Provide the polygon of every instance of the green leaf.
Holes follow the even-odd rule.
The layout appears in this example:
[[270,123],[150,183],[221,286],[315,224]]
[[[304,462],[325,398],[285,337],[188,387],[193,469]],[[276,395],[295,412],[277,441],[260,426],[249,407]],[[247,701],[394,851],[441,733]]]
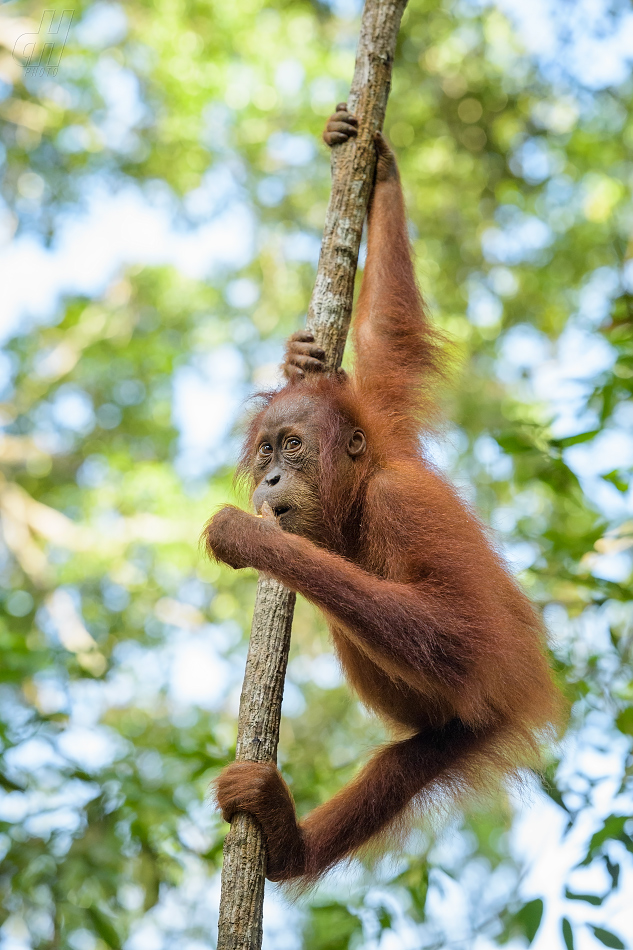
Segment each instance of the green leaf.
[[542,788],[549,797],[562,809],[569,814],[569,810],[564,802],[562,794],[558,788],[548,780],[544,780],[541,784]]
[[347,950],[353,936],[362,934],[362,925],[360,919],[349,911],[344,905],[333,903],[313,907],[304,930],[304,950]]
[[629,706],[618,714],[616,721],[616,725],[621,732],[627,735],[633,735],[633,706]]
[[595,857],[604,843],[608,840],[622,840],[627,845],[627,838],[629,837],[624,831],[624,827],[629,819],[624,815],[610,815],[605,821],[602,827],[591,838],[587,855],[581,864],[586,865]]
[[377,912],[378,920],[381,932],[392,929],[393,923],[392,913],[385,907],[381,906]]
[[604,928],[589,924],[588,926],[592,929],[596,938],[604,945],[615,950],[626,950],[625,945],[619,937]]
[[506,910],[501,915],[501,919],[504,924],[504,928],[498,938],[499,943],[503,945],[517,936],[525,937],[530,945],[533,941],[540,925],[543,916],[544,904],[542,899],[538,898],[528,902],[514,913],[510,913]]
[[426,860],[414,863],[404,872],[394,880],[394,884],[402,886],[406,888],[410,896],[416,919],[420,921],[424,921],[426,916],[426,902],[428,893],[429,881],[429,866]]
[[599,434],[601,430],[599,429],[595,429],[586,432],[560,439],[555,439],[551,440],[551,444],[559,449],[563,449],[571,446],[589,441]]
[[619,864],[611,862],[609,855],[604,855],[605,863],[607,871],[611,878],[611,889],[615,890],[618,886],[621,868]]
[[562,934],[566,949],[567,950],[574,950],[574,939],[572,927],[570,922],[565,916],[562,920]]
[[602,475],[602,479],[614,485],[620,492],[625,493],[628,491],[629,483],[616,469],[608,474]]
[[538,898],[527,903],[519,910],[515,916],[515,920],[520,924],[527,939],[530,944],[533,942],[540,925],[542,919],[544,908],[544,903],[542,899]]
[[525,436],[518,430],[510,430],[496,435],[496,440],[499,446],[507,453],[513,455],[517,455],[522,453],[535,452],[536,448],[530,438]]
[[87,909],[88,914],[91,918],[94,924],[95,929],[104,942],[113,950],[121,950],[121,940],[114,926],[108,917],[96,907],[92,906]]
[[575,893],[568,889],[565,890],[565,895],[567,899],[572,900],[584,901],[594,906],[601,906],[605,898],[596,895],[581,893]]

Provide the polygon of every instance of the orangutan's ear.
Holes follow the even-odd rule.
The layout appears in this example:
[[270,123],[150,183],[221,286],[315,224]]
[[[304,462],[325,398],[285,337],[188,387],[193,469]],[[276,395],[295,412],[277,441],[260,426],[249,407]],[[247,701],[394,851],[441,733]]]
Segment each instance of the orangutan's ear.
[[365,452],[367,448],[366,438],[362,429],[355,429],[348,442],[347,451],[350,457],[354,458],[362,456]]

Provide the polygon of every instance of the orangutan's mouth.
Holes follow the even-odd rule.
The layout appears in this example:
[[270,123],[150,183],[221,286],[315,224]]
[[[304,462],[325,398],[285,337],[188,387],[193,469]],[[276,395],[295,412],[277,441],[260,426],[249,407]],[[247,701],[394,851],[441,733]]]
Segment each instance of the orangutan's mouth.
[[280,517],[285,514],[291,510],[290,506],[286,505],[282,505],[273,507],[273,512],[276,517]]

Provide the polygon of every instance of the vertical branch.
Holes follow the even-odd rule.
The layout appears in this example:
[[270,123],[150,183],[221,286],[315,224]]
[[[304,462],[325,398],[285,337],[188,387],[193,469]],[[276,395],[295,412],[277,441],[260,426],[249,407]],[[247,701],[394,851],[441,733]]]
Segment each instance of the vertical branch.
[[359,119],[358,135],[332,150],[332,189],[325,222],[317,275],[308,313],[308,326],[325,352],[328,370],[337,369],[341,363],[351,317],[356,272],[363,225],[373,182],[376,158],[373,134],[382,129],[391,82],[392,67],[400,21],[408,0],[366,0],[362,21],[354,75],[347,106]]
[[[366,0],[362,18],[354,75],[347,106],[359,117],[358,136],[332,151],[333,184],[326,217],[317,275],[308,313],[308,325],[326,353],[326,365],[331,372],[340,366],[350,322],[359,247],[375,170],[374,132],[382,128],[389,91],[398,31],[407,0]],[[258,586],[245,677],[241,696],[236,756],[237,760],[276,761],[282,698],[295,596],[274,580],[261,575]],[[265,850],[260,825],[250,816],[240,812],[234,817],[224,848],[218,942],[218,950],[261,950],[262,922],[265,870]]]
[[[258,586],[245,674],[240,702],[236,759],[252,761],[276,761],[283,692],[295,599],[296,595],[271,578],[261,575]],[[260,950],[262,939],[262,915],[265,874],[265,851],[261,829],[253,817],[245,813],[237,813],[231,823],[231,829],[225,843],[219,925],[218,950]]]

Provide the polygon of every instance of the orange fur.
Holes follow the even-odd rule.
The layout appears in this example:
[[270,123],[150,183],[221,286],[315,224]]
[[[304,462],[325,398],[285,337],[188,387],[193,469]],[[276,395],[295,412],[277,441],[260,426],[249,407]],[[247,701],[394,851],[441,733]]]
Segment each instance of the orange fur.
[[[269,878],[309,883],[400,820],[412,802],[449,801],[538,762],[541,742],[558,724],[562,708],[549,671],[541,621],[507,569],[478,518],[422,453],[419,432],[434,413],[433,392],[442,369],[440,340],[428,321],[414,277],[399,177],[393,174],[377,182],[370,211],[368,257],[354,327],[356,361],[353,376],[309,374],[305,379],[293,378],[280,392],[267,394],[245,441],[242,469],[249,472],[258,432],[269,412],[282,410],[290,415],[297,400],[311,399],[320,434],[318,489],[326,530],[322,544],[282,531],[277,524],[228,508],[209,523],[206,539],[211,553],[235,566],[251,565],[298,591],[324,611],[344,672],[364,703],[391,724],[399,740],[378,751],[350,785],[298,823],[289,790],[274,765],[240,762],[226,768],[217,783],[217,797],[227,819],[239,808],[252,812],[262,824],[267,842]],[[365,431],[368,449],[343,478],[338,463],[349,426]]]

